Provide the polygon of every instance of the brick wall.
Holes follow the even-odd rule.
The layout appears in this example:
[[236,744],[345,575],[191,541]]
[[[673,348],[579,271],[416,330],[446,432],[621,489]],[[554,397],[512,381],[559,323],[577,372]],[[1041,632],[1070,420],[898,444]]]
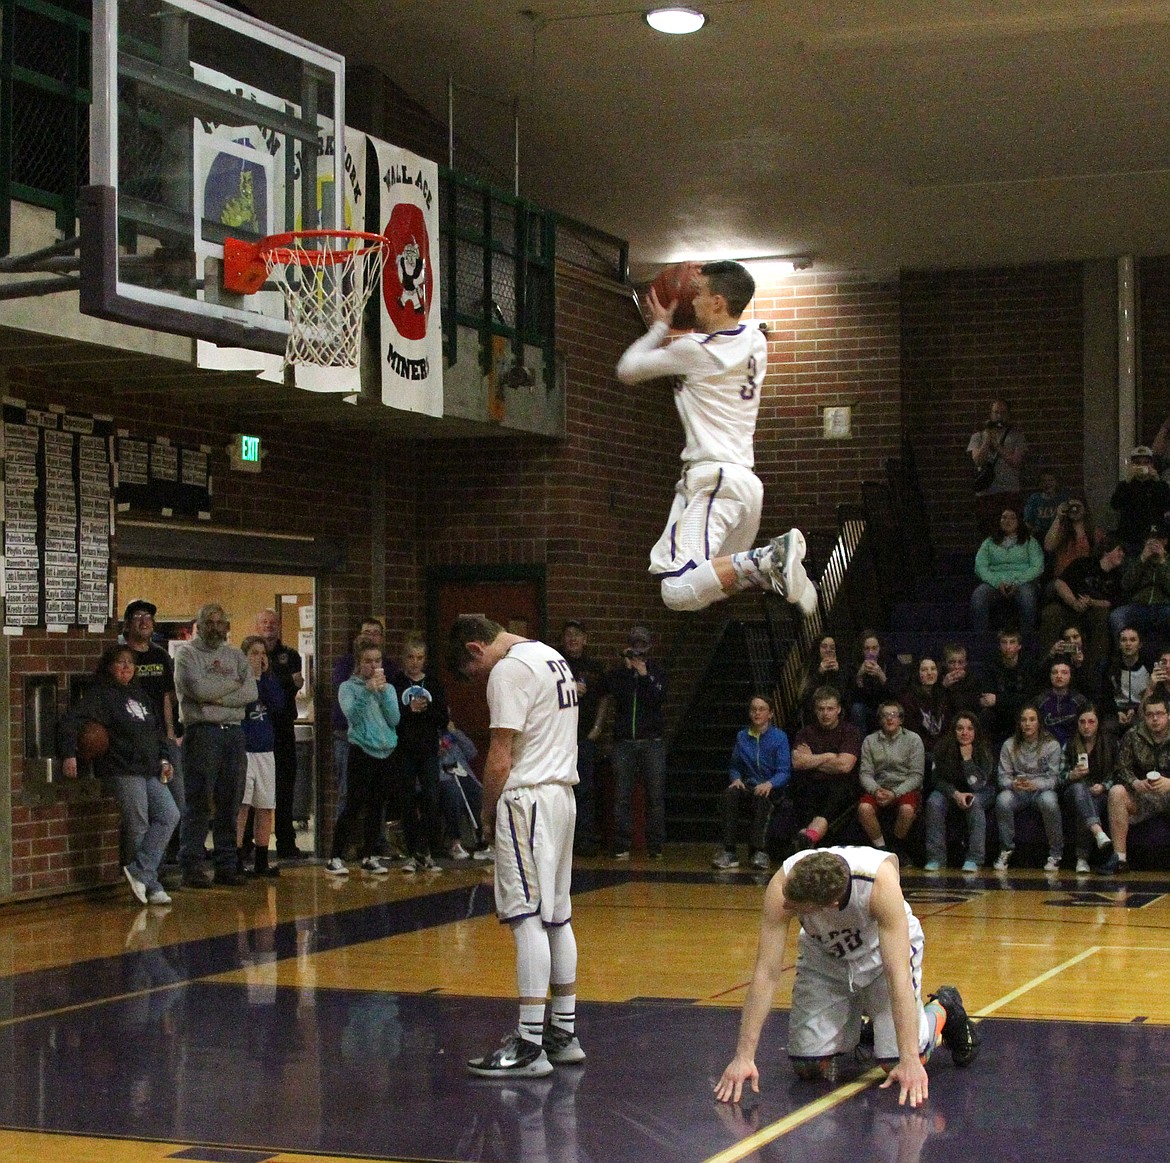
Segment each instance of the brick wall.
[[1161,424],[1170,414],[1170,257],[1142,259],[1138,270],[1138,300],[1141,342],[1139,347],[1141,402],[1138,438],[1140,443],[1151,444]]
[[975,552],[980,538],[973,513],[970,460],[965,451],[971,433],[985,421],[992,398],[1003,397],[1013,406],[1013,422],[1030,441],[1023,472],[1024,490],[1033,487],[1040,468],[1053,467],[1065,485],[1081,487],[1083,469],[1083,343],[1081,266],[1069,263],[1001,269],[936,272],[908,272],[902,276],[902,353],[903,407],[907,433],[915,453],[929,507],[933,539],[937,548]]

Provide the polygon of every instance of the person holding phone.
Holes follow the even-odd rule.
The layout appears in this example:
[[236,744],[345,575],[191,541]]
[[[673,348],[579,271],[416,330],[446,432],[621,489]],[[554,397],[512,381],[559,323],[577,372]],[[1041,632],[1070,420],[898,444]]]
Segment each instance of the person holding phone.
[[1065,748],[1065,765],[1061,793],[1066,802],[1071,804],[1078,820],[1076,872],[1087,873],[1091,870],[1089,865],[1090,843],[1094,842],[1099,853],[1109,847],[1110,841],[1101,824],[1100,814],[1105,802],[1106,793],[1112,781],[1117,755],[1117,745],[1115,737],[1101,732],[1097,711],[1090,706],[1078,717],[1076,731]]
[[382,646],[370,639],[359,637],[354,644],[355,672],[338,690],[339,702],[349,725],[349,742],[346,804],[335,824],[330,858],[325,867],[327,873],[334,876],[349,875],[344,858],[351,831],[364,812],[364,828],[359,849],[362,872],[372,875],[386,875],[389,870],[377,855],[390,775],[390,758],[397,744],[396,729],[400,719],[399,700],[395,689],[386,678],[382,663]]
[[1101,870],[1110,873],[1124,873],[1128,870],[1127,841],[1129,827],[1160,814],[1170,815],[1170,727],[1170,707],[1165,696],[1156,690],[1147,697],[1143,709],[1142,722],[1127,733],[1123,739],[1114,775],[1114,782],[1108,793],[1109,820],[1114,852]]
[[946,861],[946,817],[951,810],[958,810],[965,818],[967,834],[966,856],[961,871],[974,873],[984,862],[986,850],[986,814],[995,799],[995,759],[984,737],[975,714],[964,711],[956,715],[950,732],[935,751],[933,772],[934,788],[926,803],[926,872],[938,871]]

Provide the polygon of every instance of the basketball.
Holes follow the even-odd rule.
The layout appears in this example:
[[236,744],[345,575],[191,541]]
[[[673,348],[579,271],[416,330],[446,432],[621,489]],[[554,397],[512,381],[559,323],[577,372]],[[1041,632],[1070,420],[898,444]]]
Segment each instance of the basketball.
[[674,330],[693,330],[698,324],[693,311],[693,300],[695,295],[694,278],[699,271],[701,264],[694,262],[682,262],[665,267],[654,280],[652,288],[660,304],[667,308],[672,301],[677,301],[671,326]]
[[110,741],[107,729],[101,723],[86,720],[78,733],[77,750],[77,757],[80,762],[87,763],[106,754],[110,746]]

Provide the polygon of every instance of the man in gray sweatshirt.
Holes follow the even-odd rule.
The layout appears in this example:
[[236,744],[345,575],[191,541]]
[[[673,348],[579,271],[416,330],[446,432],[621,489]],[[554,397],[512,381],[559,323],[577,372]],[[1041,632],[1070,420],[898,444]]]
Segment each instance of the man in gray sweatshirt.
[[[258,698],[257,685],[244,653],[226,642],[230,623],[222,606],[210,602],[200,609],[196,618],[196,636],[178,651],[175,667],[175,684],[184,731],[183,742],[186,802],[181,823],[180,855],[184,887],[203,888],[215,884],[232,885],[244,883],[237,869],[235,822],[246,770],[246,752],[242,724],[246,706]],[[205,843],[209,822],[209,804],[214,847],[214,880],[205,866]]]

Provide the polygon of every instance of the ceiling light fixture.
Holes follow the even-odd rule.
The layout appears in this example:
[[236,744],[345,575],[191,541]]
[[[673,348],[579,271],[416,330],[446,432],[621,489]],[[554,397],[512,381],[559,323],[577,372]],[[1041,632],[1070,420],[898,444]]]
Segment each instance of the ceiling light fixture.
[[662,33],[674,35],[684,35],[696,32],[705,25],[707,18],[702,12],[686,7],[665,7],[646,12],[643,18],[651,28]]

